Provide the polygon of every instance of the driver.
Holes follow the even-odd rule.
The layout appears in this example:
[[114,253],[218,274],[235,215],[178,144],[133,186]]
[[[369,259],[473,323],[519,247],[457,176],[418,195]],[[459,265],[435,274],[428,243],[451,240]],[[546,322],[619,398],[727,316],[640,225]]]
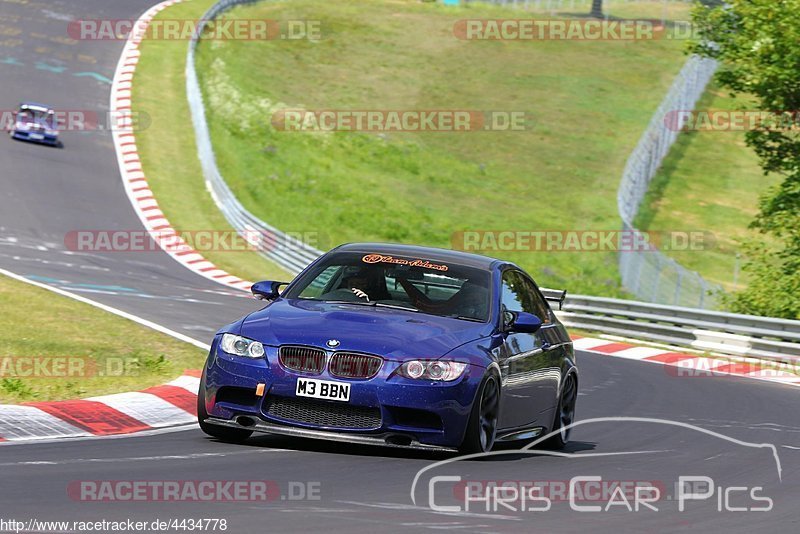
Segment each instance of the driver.
[[340,285],[340,289],[347,289],[351,291],[360,298],[364,298],[368,301],[389,300],[391,297],[386,286],[385,278],[383,273],[383,269],[379,267],[369,267],[363,266],[358,268],[351,274],[346,275]]

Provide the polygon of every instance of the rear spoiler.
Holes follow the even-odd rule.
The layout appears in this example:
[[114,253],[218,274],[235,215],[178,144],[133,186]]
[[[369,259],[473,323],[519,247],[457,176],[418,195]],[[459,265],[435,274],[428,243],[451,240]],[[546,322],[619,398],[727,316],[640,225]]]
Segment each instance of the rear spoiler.
[[545,298],[549,302],[558,303],[558,309],[561,310],[567,294],[567,290],[556,290],[552,289],[540,288],[540,290]]

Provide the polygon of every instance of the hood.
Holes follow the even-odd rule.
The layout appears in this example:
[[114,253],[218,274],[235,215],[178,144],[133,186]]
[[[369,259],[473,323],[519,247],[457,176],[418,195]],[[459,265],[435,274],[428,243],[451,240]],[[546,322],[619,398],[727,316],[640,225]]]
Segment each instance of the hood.
[[347,350],[377,354],[389,359],[418,358],[439,358],[455,348],[468,342],[490,335],[492,329],[491,325],[394,309],[359,305],[339,304],[295,299],[289,300],[281,299],[245,318],[241,327],[241,335],[268,345],[300,344],[325,348],[327,340],[336,339],[341,343],[335,350]]

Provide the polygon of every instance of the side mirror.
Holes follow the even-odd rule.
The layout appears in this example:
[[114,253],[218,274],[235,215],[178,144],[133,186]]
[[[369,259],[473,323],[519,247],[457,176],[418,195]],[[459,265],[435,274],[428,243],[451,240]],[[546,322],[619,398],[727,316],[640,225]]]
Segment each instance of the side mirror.
[[509,332],[524,333],[535,333],[542,327],[542,320],[537,316],[533,314],[525,312],[515,312],[513,323],[512,321],[508,328]]
[[256,300],[263,300],[272,301],[278,298],[280,294],[279,287],[287,284],[283,282],[271,281],[260,281],[252,285],[251,292]]

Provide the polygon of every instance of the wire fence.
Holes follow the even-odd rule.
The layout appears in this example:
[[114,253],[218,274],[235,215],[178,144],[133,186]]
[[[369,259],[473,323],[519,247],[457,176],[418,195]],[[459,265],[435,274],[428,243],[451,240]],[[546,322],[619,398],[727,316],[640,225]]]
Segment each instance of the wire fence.
[[[686,62],[628,160],[618,191],[618,209],[623,225],[623,231],[631,235],[638,232],[634,226],[634,221],[652,181],[665,157],[675,141],[683,124],[667,126],[665,120],[669,112],[693,110],[718,66],[713,60],[692,56]],[[619,270],[623,287],[639,299],[655,303],[704,308],[715,308],[722,287],[707,281],[697,272],[687,269],[663,253],[654,251],[627,251],[619,254]],[[531,11],[590,11],[593,0],[461,0],[465,3],[478,3],[499,5]],[[616,7],[643,1],[641,0],[603,0],[603,11],[607,14]],[[659,4],[694,3],[695,0],[650,0]]]
[[[635,232],[634,222],[651,183],[665,157],[678,136],[683,123],[670,124],[664,119],[672,112],[694,109],[716,69],[717,63],[712,60],[693,55],[688,60],[675,80],[627,162],[618,191],[618,209],[625,231]],[[707,282],[699,273],[685,268],[659,251],[628,251],[619,254],[619,269],[623,286],[640,299],[656,303],[705,308],[715,307],[716,295],[722,290],[721,286]]]
[[[618,192],[618,208],[624,232],[637,233],[634,222],[648,189],[662,162],[677,138],[683,123],[667,125],[665,118],[672,112],[693,110],[717,67],[716,61],[692,55],[686,62],[627,162]],[[619,269],[623,287],[639,299],[660,304],[706,308],[715,308],[722,287],[707,281],[697,272],[687,269],[671,258],[656,250],[650,251],[627,251],[619,254]],[[593,0],[462,0],[466,3],[486,3],[523,9],[553,11],[581,9],[585,11],[591,8]],[[642,0],[604,0],[603,8],[606,13],[615,7]],[[665,6],[671,3],[693,3],[695,0],[652,0]]]

